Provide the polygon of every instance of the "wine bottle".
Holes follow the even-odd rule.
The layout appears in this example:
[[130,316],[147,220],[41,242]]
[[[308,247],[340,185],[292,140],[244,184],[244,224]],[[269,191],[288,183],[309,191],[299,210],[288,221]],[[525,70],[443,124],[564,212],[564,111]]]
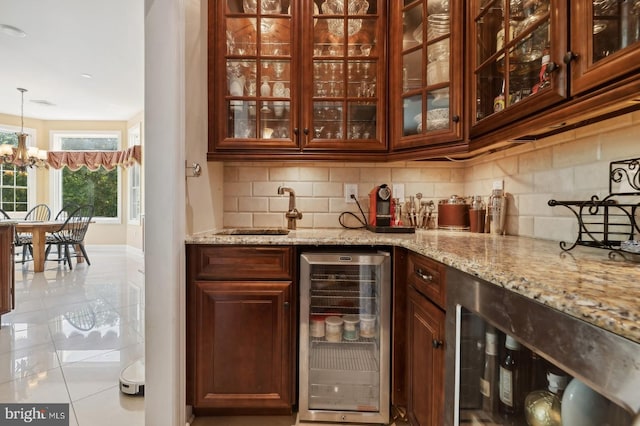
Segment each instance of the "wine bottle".
[[497,336],[495,328],[491,326],[488,326],[485,334],[486,338],[485,349],[485,358],[483,375],[480,379],[480,391],[482,395],[482,408],[487,413],[493,413],[497,412],[499,399],[498,392],[499,369],[498,368],[498,351]]
[[499,391],[500,397],[499,410],[502,414],[513,415],[520,413],[522,410],[524,397],[523,393],[524,381],[524,374],[526,374],[526,366],[522,366],[522,354],[520,344],[512,337],[507,334],[505,344],[505,352],[502,360],[500,364],[499,377]]

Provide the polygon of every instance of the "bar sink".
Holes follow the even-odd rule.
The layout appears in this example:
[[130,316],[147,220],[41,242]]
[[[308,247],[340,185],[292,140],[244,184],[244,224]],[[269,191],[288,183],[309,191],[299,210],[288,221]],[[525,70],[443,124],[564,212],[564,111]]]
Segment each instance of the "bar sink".
[[289,229],[280,228],[231,228],[218,231],[214,234],[219,235],[281,235],[286,235],[289,233]]

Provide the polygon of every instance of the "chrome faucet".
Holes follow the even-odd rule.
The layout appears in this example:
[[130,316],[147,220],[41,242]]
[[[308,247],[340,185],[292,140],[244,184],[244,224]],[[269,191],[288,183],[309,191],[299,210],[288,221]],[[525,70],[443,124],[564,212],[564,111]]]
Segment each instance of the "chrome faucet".
[[296,220],[302,218],[302,213],[297,210],[295,206],[295,193],[292,188],[280,186],[277,191],[279,195],[283,195],[287,192],[289,192],[289,204],[288,211],[284,214],[287,219],[287,228],[291,230],[296,230]]

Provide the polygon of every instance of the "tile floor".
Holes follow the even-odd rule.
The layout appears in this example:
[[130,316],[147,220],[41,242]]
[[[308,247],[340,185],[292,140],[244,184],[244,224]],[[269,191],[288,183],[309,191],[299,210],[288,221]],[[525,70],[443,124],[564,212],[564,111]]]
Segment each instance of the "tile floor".
[[16,264],[16,310],[1,316],[0,341],[0,401],[34,403],[70,403],[70,426],[107,426],[119,425],[144,426],[144,398],[124,395],[119,390],[118,381],[121,370],[144,355],[144,260],[141,252],[122,246],[88,246],[87,250],[93,265],[77,264],[72,271],[53,262],[47,262],[43,273],[34,274],[32,263]]

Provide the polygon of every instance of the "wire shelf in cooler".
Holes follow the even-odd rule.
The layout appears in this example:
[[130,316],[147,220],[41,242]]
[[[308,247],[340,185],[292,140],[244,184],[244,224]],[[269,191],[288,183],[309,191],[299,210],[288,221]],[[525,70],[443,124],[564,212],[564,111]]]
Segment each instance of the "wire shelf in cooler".
[[376,344],[360,344],[356,345],[335,343],[316,342],[312,342],[310,349],[310,369],[315,370],[349,371],[364,372],[375,372],[379,371],[379,363],[377,358],[378,348]]
[[344,297],[339,296],[327,297],[328,296],[317,297],[311,296],[310,311],[313,314],[376,314],[376,297]]

